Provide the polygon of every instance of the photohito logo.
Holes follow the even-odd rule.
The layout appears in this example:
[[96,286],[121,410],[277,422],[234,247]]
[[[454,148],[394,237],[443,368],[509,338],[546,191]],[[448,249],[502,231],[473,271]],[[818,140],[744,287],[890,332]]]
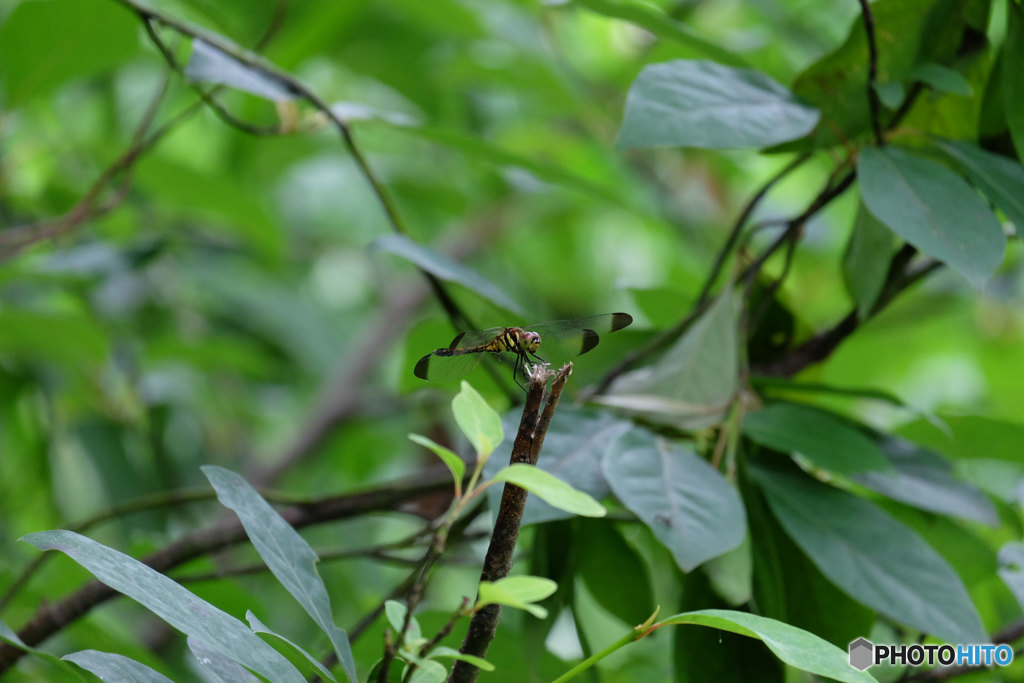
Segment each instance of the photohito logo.
[[1013,660],[1014,654],[1012,648],[1007,644],[962,644],[956,645],[944,644],[940,645],[906,644],[889,645],[875,644],[862,637],[849,643],[849,662],[852,667],[862,671],[872,666],[882,664],[919,666],[923,664],[945,666],[1008,666]]

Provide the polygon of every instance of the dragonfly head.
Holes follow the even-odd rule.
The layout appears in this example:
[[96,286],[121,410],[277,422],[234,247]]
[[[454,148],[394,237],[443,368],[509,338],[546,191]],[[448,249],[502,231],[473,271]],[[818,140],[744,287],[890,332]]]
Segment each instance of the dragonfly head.
[[539,333],[531,331],[524,331],[521,338],[521,343],[525,350],[531,353],[535,352],[539,347],[541,343],[541,338]]

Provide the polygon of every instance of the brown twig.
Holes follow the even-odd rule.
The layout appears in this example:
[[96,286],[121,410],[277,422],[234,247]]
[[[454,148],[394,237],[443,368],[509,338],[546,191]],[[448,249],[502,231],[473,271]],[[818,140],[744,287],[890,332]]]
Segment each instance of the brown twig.
[[[548,427],[572,367],[571,363],[562,367],[555,376],[542,413],[541,408],[546,384],[552,373],[546,368],[541,368],[531,376],[525,405],[510,459],[510,464],[523,463],[536,465]],[[493,582],[505,577],[510,573],[513,555],[520,530],[528,492],[518,486],[506,483],[503,492],[490,542],[483,565],[480,580]],[[461,653],[484,657],[495,635],[501,612],[500,605],[492,604],[478,610],[472,618],[461,649]],[[449,678],[449,683],[465,683],[475,681],[479,672],[478,667],[461,660],[456,660]]]

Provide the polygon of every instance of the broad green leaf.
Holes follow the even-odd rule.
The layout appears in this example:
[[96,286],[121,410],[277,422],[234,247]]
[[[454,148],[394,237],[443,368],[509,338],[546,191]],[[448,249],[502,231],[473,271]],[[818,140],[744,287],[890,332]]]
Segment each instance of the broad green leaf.
[[739,358],[738,329],[738,306],[735,294],[728,290],[716,300],[678,341],[653,365],[632,371],[619,378],[606,393],[593,398],[596,403],[625,410],[635,416],[682,429],[693,430],[715,425],[721,421],[738,387]]
[[464,654],[453,648],[445,646],[440,646],[433,649],[429,654],[429,658],[450,658],[463,661],[470,663],[484,671],[495,671],[495,666],[483,658],[468,654]]
[[998,574],[1017,600],[1021,607],[1024,608],[1024,543],[1016,542],[1010,542],[1005,544],[1000,548],[998,557],[999,565]]
[[795,473],[790,474],[759,469],[753,472],[774,514],[788,534],[828,578],[853,598],[897,621],[952,643],[987,642],[987,634],[960,578],[942,557],[910,529],[868,501]]
[[[574,488],[588,494],[597,500],[603,499],[610,491],[601,466],[601,461],[605,454],[616,450],[620,437],[632,428],[632,422],[619,419],[603,411],[580,407],[571,403],[561,403],[548,429],[537,467],[554,475]],[[522,524],[526,525],[568,518],[574,515],[548,504],[535,495],[527,499]],[[505,428],[508,438],[501,448],[509,452],[521,415],[521,410],[515,410],[506,415]],[[489,480],[504,464],[493,458],[484,468],[484,477]],[[490,487],[488,493],[493,510],[497,508],[501,495],[501,487]]]
[[783,662],[798,669],[839,681],[851,683],[872,683],[876,680],[868,673],[855,670],[849,664],[848,653],[815,635],[780,621],[753,614],[728,610],[709,609],[676,615],[658,623],[666,625],[694,624],[715,628],[759,639]]
[[337,680],[331,672],[323,666],[317,658],[291,640],[275,632],[268,627],[250,610],[246,614],[246,619],[253,631],[263,637],[265,641],[273,641],[279,644],[278,651],[285,650],[285,654],[294,665],[302,671],[305,676],[310,677],[314,676],[333,681]]
[[175,628],[207,643],[235,661],[270,680],[300,683],[305,680],[286,659],[265,643],[240,621],[193,594],[169,578],[124,554],[70,531],[56,530],[30,534],[20,539],[42,550],[60,550],[91,572],[95,577],[115,590],[139,602]]
[[896,110],[903,101],[905,97],[905,89],[901,83],[895,82],[889,83],[875,83],[874,88],[882,104],[889,109]]
[[633,0],[576,0],[575,4],[601,15],[630,22],[645,29],[658,37],[674,41],[708,57],[719,63],[734,66],[749,66],[748,62],[738,55],[706,39],[682,22],[677,21],[655,6]]
[[143,664],[131,658],[118,654],[89,649],[63,655],[62,659],[69,661],[92,673],[106,683],[171,683],[171,679]]
[[826,411],[802,404],[781,402],[769,404],[760,410],[746,414],[743,424],[743,434],[763,446],[786,453],[798,453],[810,460],[815,466],[841,474],[849,474],[874,470],[889,470],[891,466],[883,453],[869,437],[840,418]]
[[958,479],[953,475],[953,466],[943,457],[905,440],[885,435],[878,435],[878,445],[892,465],[891,470],[881,472],[875,471],[856,474],[851,477],[863,486],[893,499],[924,510],[983,523],[994,527],[998,525],[998,515],[993,505],[983,493],[972,485]]
[[846,287],[857,305],[858,312],[863,319],[869,314],[883,288],[893,253],[894,239],[890,230],[876,218],[861,202],[859,206],[852,233],[843,257],[843,274]]
[[467,381],[461,381],[461,391],[452,399],[452,410],[457,423],[477,452],[477,457],[486,460],[504,438],[504,433],[499,415]]
[[952,68],[935,63],[930,62],[916,65],[911,69],[908,75],[910,79],[923,82],[935,90],[971,98],[973,94],[973,89],[967,79],[960,73]]
[[193,636],[188,636],[187,644],[201,670],[201,677],[206,681],[211,681],[217,683],[259,683],[259,679],[218,649]]
[[285,101],[293,99],[296,95],[287,83],[269,72],[244,64],[225,52],[203,40],[197,38],[192,41],[192,52],[185,69],[185,76],[191,81],[224,85],[273,101]]
[[6,20],[0,20],[0,85],[3,89],[5,108],[10,109],[33,97],[40,97],[73,80],[107,73],[126,63],[139,52],[138,21],[129,11],[103,0],[51,0],[46,2],[21,2]]
[[355,681],[355,666],[346,632],[334,625],[329,594],[316,569],[319,558],[309,545],[240,475],[216,466],[203,466],[202,470],[216,491],[219,501],[237,514],[255,548],[274,575],[329,638],[336,654],[350,680]]
[[617,144],[621,148],[672,146],[714,149],[745,147],[762,147],[799,138],[812,130],[820,117],[817,110],[798,101],[792,93],[760,71],[730,67],[708,61],[675,60],[646,66],[632,85],[627,97],[625,113]]
[[1021,114],[1024,110],[1024,72],[1019,66],[1024,63],[1024,9],[1016,2],[1007,2],[1007,19],[1006,34],[1002,50],[1004,63],[1002,71],[1003,81],[1003,98],[1006,120],[1018,158],[1024,160],[1024,118]]
[[[394,600],[387,600],[385,603],[385,614],[388,622],[394,630],[397,635],[402,630],[407,612],[407,607],[404,603]],[[422,636],[422,631],[417,619],[414,617],[409,620],[409,625],[406,635],[406,640],[419,640]]]
[[961,273],[975,286],[980,288],[1002,262],[1005,242],[1001,226],[985,202],[963,179],[941,164],[914,155],[907,151],[890,146],[881,149],[872,147],[863,149],[859,157],[857,171],[862,197],[869,210],[893,231],[926,254],[933,256]]
[[509,296],[499,287],[478,273],[442,254],[428,247],[419,244],[404,235],[390,234],[377,238],[371,245],[372,250],[381,251],[401,257],[424,271],[433,275],[442,280],[459,284],[476,294],[488,300],[497,306],[520,315],[525,315],[523,307]]
[[461,496],[462,480],[464,476],[466,464],[458,454],[426,437],[416,434],[407,434],[408,438],[412,441],[431,450],[441,459],[451,472],[454,483],[456,496]]
[[534,603],[549,597],[557,590],[557,585],[554,581],[545,578],[529,576],[511,576],[494,582],[480,581],[478,599],[474,609],[478,609],[490,604],[497,604],[522,609],[537,617],[542,619],[546,617],[547,611]]
[[589,517],[604,517],[608,511],[597,501],[589,495],[572,487],[548,472],[529,464],[515,463],[501,469],[491,478],[495,481],[502,481],[514,484],[539,497],[550,505],[573,514]]
[[742,542],[745,532],[745,517],[742,503],[736,491],[717,471],[687,448],[660,438],[642,428],[635,428],[621,441],[619,449],[604,456],[602,465],[612,490],[618,499],[649,527],[657,539],[669,549],[678,565],[685,571],[689,571],[711,558],[733,549]]
[[1024,231],[1024,193],[1020,192],[1024,184],[1024,168],[1021,164],[1009,158],[983,150],[975,145],[964,141],[938,140],[936,145],[961,166],[971,180],[1007,217],[1017,228],[1018,232]]
[[448,673],[444,666],[438,662],[427,660],[417,667],[409,679],[410,683],[442,683],[447,679]]

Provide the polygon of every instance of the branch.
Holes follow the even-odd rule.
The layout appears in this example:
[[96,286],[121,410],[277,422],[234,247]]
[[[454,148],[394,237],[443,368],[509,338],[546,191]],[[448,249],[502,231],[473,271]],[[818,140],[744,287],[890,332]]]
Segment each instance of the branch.
[[868,0],[858,0],[861,6],[868,47],[869,57],[867,87],[872,129],[874,133],[876,144],[880,147],[884,145],[884,141],[880,118],[880,101],[876,88],[878,55],[873,14]]
[[[429,470],[410,478],[363,492],[331,497],[290,507],[281,512],[282,517],[296,529],[352,517],[374,511],[394,510],[403,503],[446,490],[451,486],[450,473],[443,467]],[[44,605],[17,634],[28,646],[35,646],[86,614],[94,607],[118,595],[113,589],[95,580],[56,603]],[[246,532],[236,517],[209,528],[186,536],[141,560],[146,565],[162,573],[199,556],[227,548],[246,541]],[[0,642],[0,677],[26,653],[11,645]]]
[[[561,394],[572,368],[571,362],[560,369],[552,382],[551,390],[542,413],[541,408],[545,386],[552,373],[544,367],[531,377],[520,425],[511,453],[510,464],[521,463],[536,465],[546,433]],[[506,482],[480,577],[481,581],[496,581],[507,576],[511,570],[513,554],[520,530],[528,492],[517,486]],[[474,613],[461,649],[462,653],[484,657],[496,633],[501,611],[500,605],[491,604]],[[449,683],[465,683],[475,681],[479,673],[478,667],[461,660],[456,660],[449,679]]]

